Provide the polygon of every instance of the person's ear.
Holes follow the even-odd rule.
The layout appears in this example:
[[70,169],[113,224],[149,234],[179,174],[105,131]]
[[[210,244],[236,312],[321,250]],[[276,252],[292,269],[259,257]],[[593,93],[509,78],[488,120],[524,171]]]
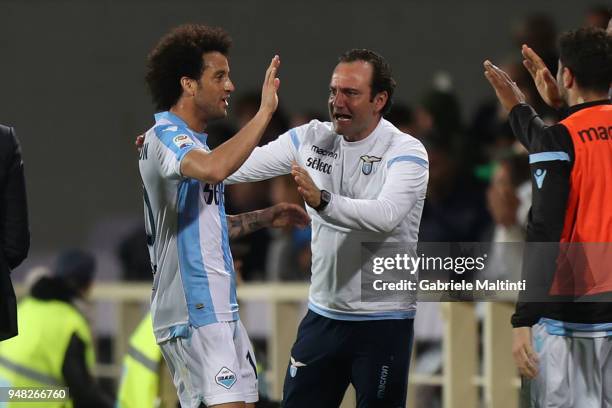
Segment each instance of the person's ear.
[[191,96],[193,97],[197,88],[197,84],[195,80],[191,78],[184,76],[180,78],[180,81],[183,92],[184,95]]
[[574,86],[575,81],[575,77],[572,71],[567,67],[563,67],[562,75],[563,87],[567,89],[569,89],[573,86]]
[[382,91],[375,95],[374,100],[374,105],[376,113],[381,113],[387,102],[389,97],[387,91]]

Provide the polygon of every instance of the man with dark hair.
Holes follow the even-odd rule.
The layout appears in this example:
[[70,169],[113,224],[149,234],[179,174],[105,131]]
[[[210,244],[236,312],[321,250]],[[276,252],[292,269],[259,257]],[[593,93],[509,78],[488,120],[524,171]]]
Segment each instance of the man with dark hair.
[[[177,103],[183,93],[183,85],[181,81],[183,77],[194,79],[200,78],[208,62],[201,57],[202,53],[217,53],[227,58],[232,41],[228,34],[222,29],[199,25],[183,25],[173,30],[161,40],[148,56],[147,72],[145,78],[158,112],[168,110]],[[226,82],[222,72],[215,79],[223,79],[228,88],[228,95],[233,89],[233,84]],[[218,112],[216,116],[220,115],[224,118],[225,114]],[[216,95],[205,95],[212,97]],[[215,57],[211,54],[210,58]]]
[[[514,340],[513,353],[521,375],[530,380],[529,406],[545,407],[570,406],[575,407],[608,406],[612,401],[612,285],[608,244],[612,241],[612,196],[609,187],[612,183],[612,105],[608,93],[612,79],[612,38],[601,29],[583,28],[565,33],[560,40],[559,65],[556,82],[543,62],[531,48],[523,46],[524,63],[534,79],[541,95],[550,105],[559,108],[569,105],[566,118],[556,125],[546,126],[533,109],[524,102],[524,97],[508,75],[488,61],[484,62],[485,74],[506,111],[515,135],[530,153],[533,199],[527,229],[527,241],[555,243],[539,251],[526,249],[522,271],[527,281],[527,292],[521,296],[512,320]],[[537,283],[544,288],[544,296],[539,296]]]
[[372,101],[376,95],[382,92],[386,92],[388,96],[386,102],[381,111],[383,116],[387,114],[391,108],[393,101],[393,96],[396,85],[396,83],[392,76],[391,68],[387,62],[378,54],[370,50],[364,49],[354,49],[346,52],[339,57],[339,63],[366,62],[372,67],[372,75],[370,85],[370,101]]
[[339,405],[350,382],[356,387],[358,407],[396,407],[405,405],[407,381],[416,306],[411,300],[371,302],[362,301],[361,280],[362,268],[360,256],[361,244],[365,242],[416,242],[428,179],[428,158],[423,145],[416,139],[400,131],[382,116],[390,107],[395,85],[389,66],[381,56],[369,50],[351,50],[341,56],[332,74],[328,103],[331,122],[312,121],[288,131],[264,147],[258,147],[238,171],[228,178],[228,182],[251,182],[291,173],[312,217],[312,281],[309,298],[309,311],[300,325],[287,369],[283,394],[283,407],[334,407]]
[[145,222],[154,278],[151,310],[154,333],[174,380],[182,407],[198,408],[201,404],[229,408],[249,407],[258,400],[256,367],[251,343],[239,318],[236,294],[236,278],[228,239],[265,227],[281,227],[291,224],[305,225],[309,220],[303,209],[297,205],[281,204],[263,210],[226,217],[224,206],[223,181],[243,163],[259,141],[278,104],[277,92],[279,80],[276,76],[280,61],[275,55],[266,72],[259,111],[236,135],[211,151],[207,145],[204,130],[211,121],[226,117],[229,96],[235,90],[229,74],[227,55],[231,41],[222,29],[196,25],[184,25],[173,30],[163,38],[149,55],[146,79],[157,108],[165,111],[155,114],[156,123],[147,133],[140,154],[139,166],[144,186]]
[[[96,383],[92,375],[95,362],[95,349],[89,324],[79,308],[79,301],[86,299],[93,284],[96,266],[95,258],[89,253],[79,250],[68,250],[59,255],[52,269],[50,276],[43,276],[33,283],[29,296],[22,300],[18,307],[20,330],[20,336],[0,344],[0,385],[14,387],[68,387],[69,397],[75,408],[109,408],[113,406],[113,401]],[[45,407],[64,407],[67,403],[63,401],[46,401]],[[23,404],[18,402],[13,404],[9,403],[8,407],[18,407]]]

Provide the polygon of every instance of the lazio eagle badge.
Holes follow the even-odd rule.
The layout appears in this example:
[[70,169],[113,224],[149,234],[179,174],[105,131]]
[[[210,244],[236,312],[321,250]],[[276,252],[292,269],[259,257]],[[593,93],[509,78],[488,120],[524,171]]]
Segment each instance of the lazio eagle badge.
[[373,169],[373,164],[382,160],[382,158],[374,156],[364,155],[363,154],[360,158],[362,162],[362,166],[361,170],[364,175],[370,175]]

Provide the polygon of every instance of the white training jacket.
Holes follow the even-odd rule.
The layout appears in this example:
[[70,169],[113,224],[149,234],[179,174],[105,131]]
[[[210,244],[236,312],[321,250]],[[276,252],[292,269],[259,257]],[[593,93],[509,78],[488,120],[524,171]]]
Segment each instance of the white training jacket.
[[382,118],[374,131],[366,139],[350,143],[334,132],[332,123],[314,120],[307,124],[290,130],[265,146],[256,148],[241,168],[227,179],[226,183],[252,182],[290,173],[292,163],[296,162],[307,170],[317,187],[329,191],[332,196],[330,204],[320,213],[309,207],[308,212],[312,219],[312,273],[309,297],[309,309],[325,317],[342,320],[404,319],[414,317],[417,305],[409,298],[404,302],[361,302],[361,242],[417,242],[419,226],[428,182],[428,156],[421,142],[409,135],[402,132]]

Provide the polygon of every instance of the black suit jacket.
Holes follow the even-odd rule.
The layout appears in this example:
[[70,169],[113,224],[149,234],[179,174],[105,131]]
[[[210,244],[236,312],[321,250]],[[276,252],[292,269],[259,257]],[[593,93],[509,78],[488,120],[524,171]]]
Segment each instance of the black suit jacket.
[[27,212],[27,208],[24,173],[19,144],[12,128],[0,125],[0,341],[13,337],[17,335],[17,323],[16,300],[10,277],[11,270],[18,266],[26,257],[29,249],[30,239]]

